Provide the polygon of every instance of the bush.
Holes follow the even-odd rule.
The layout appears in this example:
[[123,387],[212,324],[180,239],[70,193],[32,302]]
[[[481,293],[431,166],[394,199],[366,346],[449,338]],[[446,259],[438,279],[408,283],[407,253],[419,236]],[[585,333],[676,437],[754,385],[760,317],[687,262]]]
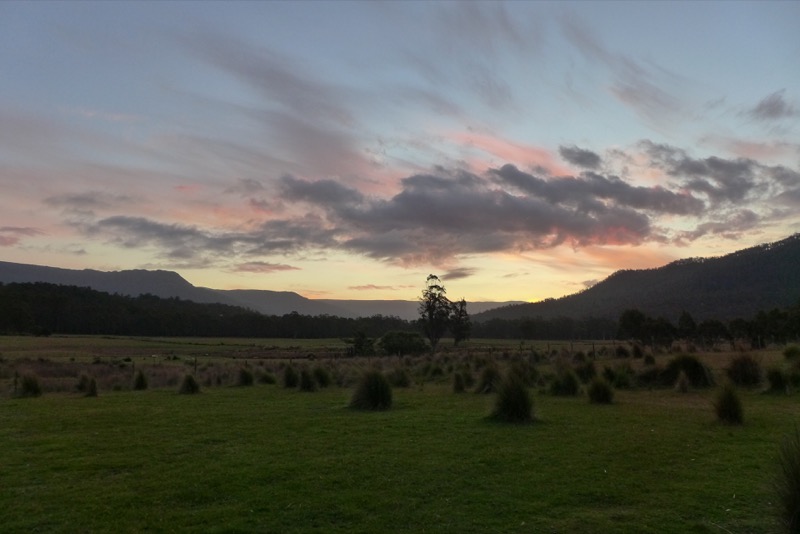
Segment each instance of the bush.
[[314,378],[319,387],[324,388],[329,387],[332,381],[331,376],[327,369],[323,367],[318,366],[314,368],[313,373]]
[[756,386],[762,382],[762,371],[760,363],[753,357],[747,354],[743,354],[736,357],[732,360],[726,372],[731,381],[736,385],[745,387]]
[[245,368],[240,368],[238,373],[237,384],[239,386],[252,386],[254,383],[254,377],[253,373],[249,370]]
[[582,383],[587,383],[597,376],[596,368],[592,361],[588,361],[575,367],[574,371],[580,379]]
[[680,373],[682,371],[686,374],[692,387],[699,388],[712,386],[714,382],[711,371],[694,356],[690,355],[680,355],[670,361],[666,368],[661,374],[659,378],[663,385],[668,386],[675,384]]
[[620,345],[616,347],[615,352],[617,358],[628,358],[630,357],[630,353],[628,349],[624,346]]
[[492,365],[489,365],[482,370],[479,379],[478,384],[475,389],[475,393],[491,393],[495,392],[501,377],[500,373],[496,366]]
[[283,375],[283,386],[286,388],[294,388],[298,387],[300,377],[292,365],[288,365],[284,368]]
[[571,370],[565,370],[560,372],[553,380],[550,385],[550,392],[553,395],[568,396],[573,396],[578,394],[580,386],[579,381],[575,373]]
[[609,404],[613,402],[614,392],[613,388],[605,379],[596,376],[591,382],[588,388],[588,394],[590,402],[594,404]]
[[134,380],[133,389],[138,391],[147,389],[148,385],[147,379],[141,369],[136,374]]
[[523,360],[519,360],[512,363],[508,372],[515,375],[520,379],[521,379],[526,386],[531,387],[535,385],[539,378],[539,373],[536,367],[530,362]]
[[388,372],[387,379],[392,387],[407,388],[411,386],[411,378],[409,374],[405,369],[401,368],[396,368]]
[[775,393],[784,394],[788,393],[789,384],[788,382],[788,378],[782,369],[776,367],[772,367],[767,372],[767,379],[769,386],[767,391],[770,393]]
[[21,377],[18,395],[20,397],[37,397],[42,395],[42,390],[38,379],[35,375],[27,374]]
[[312,392],[317,391],[318,387],[316,381],[312,372],[306,368],[302,368],[300,373],[299,384],[299,390],[306,392]]
[[178,392],[181,394],[197,394],[200,390],[200,386],[192,375],[185,375]]
[[454,393],[463,393],[466,388],[464,377],[461,372],[455,372],[453,380],[453,389]]
[[85,397],[97,397],[98,395],[97,384],[95,378],[91,378],[88,383],[85,393]]
[[260,383],[265,384],[274,384],[276,383],[276,379],[274,375],[270,372],[264,372],[259,375],[258,380]]
[[633,370],[629,364],[625,363],[612,368],[605,366],[601,376],[613,387],[617,389],[626,389],[631,387],[632,383]]
[[378,371],[368,371],[362,377],[354,393],[350,403],[350,407],[362,410],[386,410],[390,408],[392,404],[392,392],[390,384],[384,375]]
[[743,424],[743,409],[741,401],[734,385],[727,382],[718,393],[714,404],[717,416],[720,421],[727,424]]
[[75,387],[78,392],[82,393],[86,393],[89,387],[90,379],[86,374],[81,374]]
[[779,513],[786,532],[793,533],[800,533],[800,432],[796,428],[794,434],[784,439],[778,457],[778,471],[775,480],[775,488],[778,498]]
[[800,346],[795,345],[791,345],[784,348],[783,354],[786,359],[792,360],[796,360],[800,359]]
[[497,383],[497,395],[495,401],[495,406],[490,418],[501,421],[515,423],[524,423],[532,421],[532,413],[533,403],[527,387],[521,378],[514,374],[510,373]]
[[688,377],[685,372],[681,369],[677,378],[674,386],[675,390],[681,393],[687,393],[690,388],[690,381]]

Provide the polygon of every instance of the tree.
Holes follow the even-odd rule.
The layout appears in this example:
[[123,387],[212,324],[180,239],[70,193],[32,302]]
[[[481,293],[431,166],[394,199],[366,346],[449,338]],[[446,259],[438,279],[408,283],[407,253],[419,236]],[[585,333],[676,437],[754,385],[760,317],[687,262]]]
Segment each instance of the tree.
[[459,301],[452,303],[449,325],[450,331],[454,339],[454,346],[456,346],[462,341],[470,338],[471,331],[471,323],[469,315],[467,311],[467,303],[463,298]]
[[431,352],[435,352],[438,343],[446,331],[450,320],[450,313],[452,306],[451,302],[446,298],[446,291],[440,280],[436,275],[430,274],[427,278],[426,283],[426,287],[423,291],[420,299],[418,308],[422,329],[431,346]]

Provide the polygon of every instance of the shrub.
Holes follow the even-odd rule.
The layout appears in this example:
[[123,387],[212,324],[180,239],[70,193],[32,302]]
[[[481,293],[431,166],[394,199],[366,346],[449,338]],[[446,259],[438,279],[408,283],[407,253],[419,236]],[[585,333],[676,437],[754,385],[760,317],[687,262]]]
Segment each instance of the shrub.
[[791,360],[795,360],[800,359],[800,346],[795,345],[791,345],[784,348],[783,354],[785,358]]
[[613,387],[617,389],[626,389],[631,387],[632,383],[633,370],[629,364],[624,363],[612,368],[605,366],[601,376]]
[[594,404],[609,404],[613,402],[614,392],[613,387],[605,379],[596,376],[591,382],[588,388],[588,394],[590,402]]
[[778,367],[773,367],[768,370],[766,375],[769,386],[767,391],[770,393],[775,393],[784,394],[788,393],[788,389],[789,385],[787,377],[783,370]]
[[320,366],[314,367],[313,374],[314,378],[319,387],[324,388],[329,387],[332,381],[331,376],[327,369]]
[[461,372],[455,372],[453,380],[453,389],[454,393],[463,393],[466,389],[464,377]]
[[580,386],[579,381],[573,370],[564,370],[559,372],[550,384],[550,392],[553,395],[568,396],[573,396],[578,394]]
[[264,372],[259,375],[258,380],[260,383],[265,384],[274,384],[276,383],[276,379],[274,375],[270,372]]
[[642,347],[637,343],[633,345],[632,349],[633,357],[636,359],[640,359],[644,357],[644,351]]
[[306,392],[312,392],[317,391],[318,387],[316,381],[312,372],[306,368],[302,368],[300,372],[299,385],[299,390]]
[[200,390],[200,386],[192,375],[188,374],[185,375],[178,392],[181,394],[197,394]]
[[694,356],[690,355],[680,355],[669,362],[666,369],[662,372],[659,378],[662,383],[667,386],[675,384],[681,371],[685,373],[689,380],[692,387],[700,388],[712,386],[714,382],[711,371]]
[[362,410],[386,410],[390,408],[392,403],[392,392],[390,384],[384,375],[378,371],[368,371],[361,378],[351,399],[350,407]]
[[286,388],[294,388],[298,387],[300,377],[292,365],[287,365],[283,371],[283,386]]
[[679,373],[674,386],[675,390],[681,393],[687,393],[690,388],[690,381],[688,377],[682,369]]
[[520,379],[521,379],[526,386],[530,387],[535,385],[539,378],[539,373],[536,367],[530,362],[523,360],[519,360],[512,363],[509,369],[509,373],[515,375]]
[[75,387],[78,392],[82,393],[86,393],[89,387],[90,379],[86,374],[81,374]]
[[630,353],[628,349],[624,346],[620,345],[616,347],[615,352],[617,358],[628,358],[630,357]]
[[650,366],[655,365],[655,357],[651,354],[647,354],[644,358],[644,365]]
[[401,368],[396,368],[388,372],[387,379],[392,387],[407,388],[411,386],[411,378],[409,374],[405,369]]
[[20,397],[37,397],[42,395],[42,390],[38,379],[35,375],[27,374],[21,377],[18,395]]
[[743,424],[743,407],[737,391],[733,384],[727,383],[721,389],[718,393],[714,404],[717,416],[720,421],[727,424]]
[[760,363],[753,357],[747,354],[743,354],[736,357],[732,360],[726,372],[731,381],[736,385],[746,387],[751,386],[755,386],[761,383],[762,377],[762,371]]
[[97,397],[98,395],[97,384],[95,378],[91,378],[88,383],[85,393],[85,397]]
[[597,373],[593,361],[589,361],[577,366],[573,369],[579,378],[583,383],[587,383],[596,377]]
[[133,389],[138,391],[147,389],[148,385],[147,379],[141,369],[136,374],[134,380]]
[[793,533],[800,533],[800,432],[796,428],[794,434],[785,438],[781,445],[778,457],[778,470],[775,480],[775,488],[778,498],[779,513],[786,532]]
[[239,386],[252,386],[254,383],[254,376],[252,372],[248,369],[244,368],[240,368],[238,373],[237,384]]
[[482,369],[476,389],[475,388],[476,393],[491,393],[496,391],[498,382],[500,381],[501,377],[500,373],[496,366],[490,365]]
[[495,401],[495,406],[490,418],[501,421],[515,423],[524,423],[532,421],[532,413],[533,403],[527,387],[523,381],[515,374],[509,373],[506,377],[497,383],[497,395]]

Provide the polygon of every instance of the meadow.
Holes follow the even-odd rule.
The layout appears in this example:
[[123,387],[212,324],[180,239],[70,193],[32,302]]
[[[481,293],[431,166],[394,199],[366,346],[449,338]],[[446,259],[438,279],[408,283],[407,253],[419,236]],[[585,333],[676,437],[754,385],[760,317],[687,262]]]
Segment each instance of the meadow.
[[[0,449],[0,529],[6,532],[129,532],[150,531],[271,532],[781,532],[774,485],[780,442],[797,427],[799,394],[764,394],[764,385],[739,389],[746,416],[742,426],[719,423],[714,412],[715,388],[634,387],[616,390],[612,405],[591,404],[584,392],[574,396],[552,396],[544,385],[555,361],[590,347],[474,341],[459,350],[448,349],[435,356],[344,359],[342,342],[80,338],[0,338]],[[503,369],[536,356],[540,379],[531,387],[536,421],[522,426],[489,420],[495,394],[453,393],[452,375],[496,363]],[[408,387],[394,387],[394,404],[388,411],[364,412],[347,408],[358,374],[375,366],[387,373],[403,367],[411,379]],[[326,368],[331,385],[311,392],[281,386],[281,373],[289,366]],[[13,396],[15,375],[29,372],[40,374],[44,394],[34,399]],[[593,361],[596,367],[627,365],[637,372],[647,366],[642,359],[618,359],[610,349]],[[699,355],[721,382],[724,369],[736,354],[722,351]],[[199,395],[179,395],[172,377],[196,372],[202,389]],[[99,396],[88,398],[74,389],[78,376],[86,372],[99,376]],[[248,367],[256,377],[272,374],[277,383],[255,379],[253,387],[237,387],[237,370]],[[780,350],[753,352],[765,368],[785,363]],[[137,368],[150,377],[148,390],[131,390],[132,374]],[[655,365],[666,364],[675,354],[654,354]]]

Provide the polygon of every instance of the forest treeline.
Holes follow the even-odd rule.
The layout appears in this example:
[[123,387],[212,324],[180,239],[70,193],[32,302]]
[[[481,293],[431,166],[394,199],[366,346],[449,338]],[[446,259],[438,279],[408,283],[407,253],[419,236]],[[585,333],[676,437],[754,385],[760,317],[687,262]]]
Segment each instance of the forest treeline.
[[[349,338],[357,334],[378,338],[391,331],[419,332],[419,322],[381,315],[353,319],[327,315],[311,316],[292,313],[279,316],[263,314],[243,308],[220,304],[202,304],[175,298],[162,298],[147,294],[134,297],[108,294],[87,288],[43,283],[0,283],[0,333],[45,335],[57,334],[198,337],[315,338]],[[746,340],[758,345],[765,343],[795,341],[800,337],[800,302],[790,307],[759,312],[753,317],[724,321],[709,319],[696,323],[688,312],[682,313],[676,325],[663,318],[653,318],[635,309],[625,310],[617,320],[590,318],[545,318],[495,319],[472,323],[471,337],[537,340],[588,340],[613,339],[636,340],[646,344],[668,344],[677,338],[709,343],[738,339]]]

